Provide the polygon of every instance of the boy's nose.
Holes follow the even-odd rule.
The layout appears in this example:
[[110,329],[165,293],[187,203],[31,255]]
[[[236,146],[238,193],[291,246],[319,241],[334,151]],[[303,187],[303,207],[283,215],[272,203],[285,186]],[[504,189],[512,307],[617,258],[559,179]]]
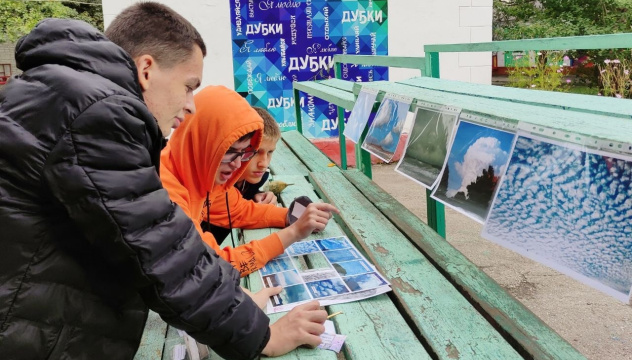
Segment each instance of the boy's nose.
[[229,163],[229,164],[233,169],[237,169],[241,167],[241,156],[240,156],[236,158],[236,159]]

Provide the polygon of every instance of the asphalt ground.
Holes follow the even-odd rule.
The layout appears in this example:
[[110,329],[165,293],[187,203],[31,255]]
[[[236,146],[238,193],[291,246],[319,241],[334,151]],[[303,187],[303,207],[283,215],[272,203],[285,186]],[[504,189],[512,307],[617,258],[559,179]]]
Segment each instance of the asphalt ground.
[[[556,271],[484,239],[480,236],[482,225],[446,207],[447,240],[475,264],[588,358],[598,360],[632,360],[632,307]],[[426,217],[426,206],[425,189],[420,185],[396,173],[394,164],[373,166],[373,180],[416,215],[425,221]]]

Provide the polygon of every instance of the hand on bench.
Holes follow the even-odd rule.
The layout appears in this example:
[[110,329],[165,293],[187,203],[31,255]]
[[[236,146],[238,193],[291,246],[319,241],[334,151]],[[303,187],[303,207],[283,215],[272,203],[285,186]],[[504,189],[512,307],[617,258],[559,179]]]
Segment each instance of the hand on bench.
[[325,332],[324,323],[328,315],[326,311],[321,309],[318,301],[313,301],[296,307],[270,326],[270,340],[263,350],[262,354],[268,356],[279,356],[289,352],[300,346],[305,345],[312,347],[318,346],[321,342],[320,335]]
[[282,243],[284,248],[286,248],[295,242],[304,239],[314,232],[322,231],[326,226],[329,220],[333,217],[331,213],[339,213],[339,210],[333,205],[325,203],[311,203],[306,208],[302,215],[291,225],[286,228],[281,230],[277,233]]
[[277,286],[279,287],[264,288],[257,292],[253,293],[249,290],[245,288],[242,288],[243,291],[252,298],[259,308],[265,309],[268,301],[270,297],[279,294],[283,289],[283,287]]

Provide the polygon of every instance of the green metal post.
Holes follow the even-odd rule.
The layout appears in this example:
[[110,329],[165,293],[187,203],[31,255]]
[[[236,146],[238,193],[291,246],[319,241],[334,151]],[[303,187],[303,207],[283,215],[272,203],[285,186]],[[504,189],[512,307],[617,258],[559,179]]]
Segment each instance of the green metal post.
[[295,107],[296,121],[296,125],[298,132],[302,134],[303,133],[302,124],[302,120],[300,102],[300,94],[299,90],[293,89],[294,95]]
[[[344,109],[338,105],[337,108],[338,126],[339,132],[339,144],[340,150],[341,168],[345,170],[347,169],[347,163],[346,140],[344,134],[345,125],[344,120]],[[336,61],[334,67],[334,74],[336,79],[341,79],[341,63]]]
[[361,145],[364,141],[368,132],[368,125],[363,131],[360,137],[358,142],[355,146],[356,165],[357,169],[364,173],[369,179],[372,179],[372,170],[371,157],[370,153],[363,149],[362,149]]
[[445,224],[445,210],[444,205],[431,198],[431,190],[426,189],[427,207],[427,215],[428,225],[444,238],[446,237]]
[[339,133],[340,154],[341,164],[341,168],[345,170],[347,169],[347,160],[346,143],[346,139],[343,133],[345,128],[344,119],[344,108],[337,106],[338,125]]
[[[444,205],[431,198],[431,191],[426,189],[427,209],[427,219],[428,225],[444,238],[446,237],[445,222],[445,209]],[[424,72],[425,76],[436,78],[440,78],[439,57],[439,52],[426,52],[426,64]]]

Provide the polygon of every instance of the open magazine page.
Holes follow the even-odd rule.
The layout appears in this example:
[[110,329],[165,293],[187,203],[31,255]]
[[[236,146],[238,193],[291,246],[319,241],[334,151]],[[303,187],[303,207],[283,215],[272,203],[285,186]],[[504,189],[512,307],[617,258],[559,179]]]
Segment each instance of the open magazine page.
[[364,299],[390,291],[390,284],[385,279],[362,255],[345,236],[339,237],[297,242],[286,249],[284,253],[271,261],[263,268],[259,272],[265,287],[281,286],[284,290],[279,294],[271,297],[268,306],[267,313],[273,313],[288,311],[300,304],[315,299],[319,300],[323,306]]

